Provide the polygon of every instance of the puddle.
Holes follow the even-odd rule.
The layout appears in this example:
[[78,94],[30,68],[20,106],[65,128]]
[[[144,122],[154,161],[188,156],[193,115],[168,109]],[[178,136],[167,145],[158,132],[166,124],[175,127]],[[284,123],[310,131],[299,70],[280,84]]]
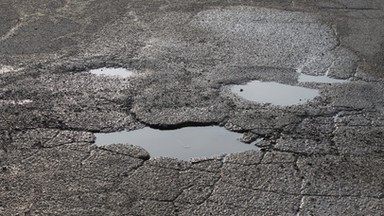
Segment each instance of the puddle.
[[269,103],[275,105],[285,106],[303,104],[314,98],[319,95],[319,91],[314,89],[304,88],[306,87],[292,86],[278,83],[274,82],[268,82],[252,81],[244,85],[236,85],[231,87],[231,91],[247,100],[253,101],[261,103]]
[[333,78],[326,76],[328,75],[318,76],[313,76],[300,73],[298,80],[300,82],[306,82],[323,83],[344,83],[349,82],[348,80],[338,79]]
[[31,100],[27,99],[25,100],[0,100],[0,104],[4,104],[19,105],[23,105],[28,104],[34,102]]
[[328,76],[329,72],[329,68],[326,72],[325,75],[317,76],[309,75],[302,73],[303,67],[304,66],[300,66],[296,71],[299,75],[298,80],[298,82],[305,83],[305,82],[322,83],[344,83],[349,82],[349,80],[339,79],[332,78]]
[[177,158],[183,160],[188,160],[195,157],[209,157],[226,153],[242,152],[242,151],[259,149],[255,145],[242,143],[239,139],[242,135],[242,134],[229,131],[224,128],[217,126],[209,126],[205,127],[188,127],[175,130],[161,130],[153,129],[148,127],[134,131],[126,132],[127,131],[112,133],[95,133],[96,138],[95,143],[98,146],[116,143],[124,143],[137,145],[142,147],[147,150],[152,157],[164,156]]
[[89,72],[96,75],[113,76],[115,77],[126,78],[130,77],[134,75],[134,72],[126,69],[124,68],[109,68],[103,67],[105,68],[101,68],[90,70]]
[[21,70],[24,68],[17,68],[17,69],[13,67],[5,65],[1,66],[0,67],[0,75],[3,74],[11,72],[16,72]]

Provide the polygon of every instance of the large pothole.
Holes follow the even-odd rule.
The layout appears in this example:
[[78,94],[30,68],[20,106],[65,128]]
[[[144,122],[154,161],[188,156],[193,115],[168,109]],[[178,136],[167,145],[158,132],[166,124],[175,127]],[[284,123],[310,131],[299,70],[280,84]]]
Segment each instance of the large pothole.
[[147,150],[152,157],[160,157],[162,156],[176,158],[183,160],[188,160],[197,157],[210,157],[230,153],[240,152],[258,149],[254,144],[245,144],[240,141],[241,134],[229,131],[219,126],[208,126],[204,127],[187,127],[174,130],[163,130],[153,129],[148,127],[128,132],[126,131],[111,133],[95,133],[96,138],[95,143],[98,146],[121,143],[126,144],[132,144],[140,146]]

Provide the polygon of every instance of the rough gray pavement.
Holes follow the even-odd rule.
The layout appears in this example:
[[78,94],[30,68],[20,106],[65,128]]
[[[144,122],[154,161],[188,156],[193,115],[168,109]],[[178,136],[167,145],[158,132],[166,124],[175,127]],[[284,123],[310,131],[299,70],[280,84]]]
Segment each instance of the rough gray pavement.
[[[155,1],[97,0],[0,0],[0,215],[384,215],[384,0],[283,0],[205,1],[159,0]],[[258,145],[261,149],[209,158],[197,158],[186,161],[169,158],[152,158],[143,148],[127,144],[116,144],[99,147],[95,146],[93,133],[136,129],[148,126],[163,129],[170,129],[198,125],[220,125],[229,130],[244,133],[245,139],[264,138]],[[252,80],[270,81],[318,89],[321,95],[304,105],[277,106],[246,101],[228,91],[228,85],[245,83]],[[92,75],[86,71],[101,67],[123,67],[133,71],[138,75],[127,79]],[[350,82],[327,84],[298,82],[299,72],[310,75],[327,75]]]

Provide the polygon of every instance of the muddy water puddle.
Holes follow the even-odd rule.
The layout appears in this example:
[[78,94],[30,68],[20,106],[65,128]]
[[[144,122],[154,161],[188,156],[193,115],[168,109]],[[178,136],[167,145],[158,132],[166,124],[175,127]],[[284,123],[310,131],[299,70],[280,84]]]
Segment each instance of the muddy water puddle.
[[254,150],[259,149],[253,144],[246,144],[239,141],[242,134],[229,131],[224,128],[217,126],[209,126],[205,127],[189,127],[173,130],[161,130],[153,129],[148,127],[141,129],[127,132],[127,131],[111,133],[99,133],[95,134],[96,138],[95,143],[98,146],[121,143],[126,144],[131,144],[140,146],[147,150],[152,157],[158,157],[163,156],[177,158],[183,160],[188,160],[195,157],[209,157],[229,153],[240,152],[248,150]]
[[134,72],[126,69],[124,68],[109,68],[105,67],[103,68],[93,69],[89,71],[92,75],[93,74],[101,76],[109,76],[122,78],[126,78],[130,77],[134,75]]
[[260,103],[269,103],[274,105],[287,106],[292,105],[303,104],[314,98],[320,94],[318,90],[302,87],[297,86],[293,86],[272,82],[252,81],[244,85],[236,85],[231,87],[231,91],[236,94],[245,99],[250,101],[254,101]]

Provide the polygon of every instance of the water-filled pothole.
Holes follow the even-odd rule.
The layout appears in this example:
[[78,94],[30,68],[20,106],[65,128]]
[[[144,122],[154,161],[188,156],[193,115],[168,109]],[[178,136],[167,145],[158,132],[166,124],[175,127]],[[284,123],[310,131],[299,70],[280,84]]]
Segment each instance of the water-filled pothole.
[[177,158],[183,160],[188,160],[195,157],[209,157],[229,153],[239,152],[258,149],[254,144],[246,144],[239,141],[241,134],[229,131],[224,128],[217,126],[208,126],[206,127],[189,127],[173,130],[161,130],[153,129],[148,127],[141,129],[127,132],[127,131],[111,133],[99,133],[95,134],[96,138],[95,143],[97,146],[101,146],[111,144],[124,143],[137,145],[142,147],[150,153],[151,157],[159,157],[161,156]]
[[328,75],[316,76],[308,75],[304,74],[300,74],[298,80],[298,81],[303,83],[306,82],[323,83],[344,83],[348,82],[348,80],[338,79],[333,78],[326,76]]
[[17,105],[23,105],[28,104],[33,102],[32,100],[26,99],[24,100],[0,100],[0,104],[4,104]]
[[5,65],[0,65],[0,75],[3,74],[11,72],[16,72],[21,70],[24,68],[15,68],[11,66]]
[[244,85],[235,85],[231,87],[232,92],[238,95],[247,100],[253,101],[261,103],[269,103],[274,105],[278,105],[285,106],[303,104],[314,98],[320,94],[318,90],[302,87],[297,86],[293,86],[272,82],[252,81]]
[[134,72],[131,71],[124,68],[108,68],[104,67],[104,68],[93,69],[89,71],[91,73],[96,75],[111,76],[117,77],[126,78],[130,77],[134,75]]

